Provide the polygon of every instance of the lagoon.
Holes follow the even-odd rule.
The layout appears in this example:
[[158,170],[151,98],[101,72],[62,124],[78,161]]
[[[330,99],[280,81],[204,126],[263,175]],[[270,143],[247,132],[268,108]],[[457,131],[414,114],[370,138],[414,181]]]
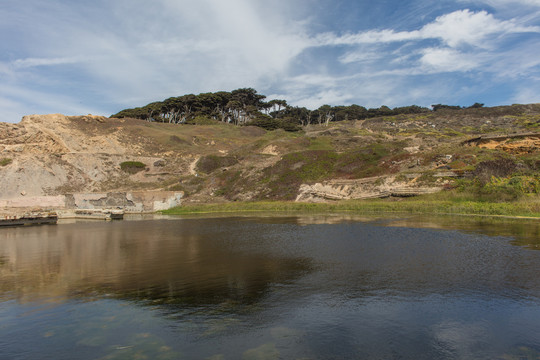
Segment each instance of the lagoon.
[[462,217],[362,217],[335,215],[290,215],[246,217],[136,217],[118,222],[80,222],[47,226],[0,229],[0,359],[383,359],[537,359],[540,352],[540,222]]

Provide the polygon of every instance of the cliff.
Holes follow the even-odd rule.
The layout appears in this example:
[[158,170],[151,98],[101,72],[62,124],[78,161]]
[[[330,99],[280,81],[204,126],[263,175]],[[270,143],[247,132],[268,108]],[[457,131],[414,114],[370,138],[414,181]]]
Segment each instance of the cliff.
[[307,126],[299,132],[269,131],[254,126],[237,126],[221,123],[210,125],[181,125],[154,123],[133,119],[114,119],[97,116],[26,115],[19,124],[0,123],[0,199],[20,200],[24,198],[82,193],[96,193],[157,190],[184,192],[186,202],[244,201],[270,199],[309,201],[329,201],[342,199],[413,195],[433,192],[452,185],[456,178],[473,173],[480,163],[504,156],[525,164],[531,172],[538,171],[534,159],[538,158],[540,107],[533,104],[517,115],[508,115],[500,112],[486,113],[486,109],[471,112],[407,115]]

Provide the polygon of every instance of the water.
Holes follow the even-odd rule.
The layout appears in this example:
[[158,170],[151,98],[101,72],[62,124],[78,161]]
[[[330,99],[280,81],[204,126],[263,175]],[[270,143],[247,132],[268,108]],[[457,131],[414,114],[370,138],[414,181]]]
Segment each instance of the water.
[[540,275],[540,222],[459,218],[411,218],[379,219],[329,216],[292,217],[182,218],[111,222],[85,222],[52,226],[0,229],[0,359],[435,359],[540,359]]

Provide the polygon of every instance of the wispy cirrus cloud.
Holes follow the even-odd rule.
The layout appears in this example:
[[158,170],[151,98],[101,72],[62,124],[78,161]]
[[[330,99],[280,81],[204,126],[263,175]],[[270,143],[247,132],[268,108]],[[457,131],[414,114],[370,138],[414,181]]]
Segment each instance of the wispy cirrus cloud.
[[500,20],[485,11],[475,12],[465,9],[442,15],[418,30],[396,32],[391,29],[378,30],[338,36],[333,33],[320,34],[314,41],[314,46],[332,46],[345,45],[376,44],[394,42],[416,41],[430,39],[437,39],[446,45],[452,47],[463,45],[470,45],[480,47],[484,47],[488,41],[499,35],[515,33],[540,33],[540,26],[523,26],[511,20]]
[[[341,72],[333,75],[337,78],[344,79],[343,73],[356,75],[353,80],[341,80],[335,88],[329,80],[319,85],[321,91],[331,91],[339,88],[343,89],[343,83],[349,83],[349,89],[355,89],[354,81],[387,86],[376,86],[383,103],[393,103],[387,99],[398,101],[393,104],[401,104],[414,93],[423,101],[430,95],[435,100],[440,93],[439,99],[446,93],[449,98],[456,97],[451,94],[473,94],[481,91],[479,83],[468,86],[459,85],[456,79],[443,79],[444,74],[464,74],[461,79],[464,84],[474,78],[481,79],[486,87],[500,85],[486,82],[503,82],[527,74],[531,75],[538,72],[536,59],[540,56],[540,27],[517,18],[501,19],[484,10],[476,11],[462,9],[438,16],[433,20],[416,29],[404,31],[396,31],[390,28],[342,34],[328,33],[320,34],[313,39],[313,48],[333,48],[342,53],[336,58],[343,66]],[[528,35],[529,41],[514,41]],[[364,92],[363,98],[369,101],[372,97]],[[525,52],[529,51],[529,56],[514,56]],[[397,100],[395,94],[400,92],[402,101]],[[441,87],[439,82],[444,82],[445,86]],[[493,74],[489,78],[483,74]],[[298,82],[303,79],[297,76]]]
[[[519,0],[512,7],[508,0],[444,0],[436,6],[426,0],[371,2],[364,0],[341,0],[337,3],[327,0],[276,0],[270,3],[262,0],[154,0],[95,0],[91,2],[60,0],[3,0],[0,15],[0,120],[16,121],[25,113],[48,112],[92,112],[108,115],[123,109],[182,94],[253,87],[265,94],[278,94],[292,104],[314,107],[324,104],[356,103],[367,106],[427,105],[438,102],[480,101],[489,104],[487,98],[499,101],[540,90],[534,79],[539,77],[540,39],[540,22],[534,14],[538,0]],[[7,108],[11,117],[18,111],[20,116],[7,120]],[[388,22],[389,16],[400,23]]]
[[63,57],[61,58],[32,58],[18,59],[14,61],[11,65],[15,68],[20,69],[35,67],[42,66],[51,66],[73,64],[78,63],[84,60],[79,57]]
[[[70,88],[74,103],[92,101],[97,111],[108,108],[106,115],[131,106],[139,106],[148,102],[185,93],[226,90],[242,87],[255,87],[260,89],[278,74],[285,73],[292,59],[305,49],[307,38],[303,27],[287,15],[295,12],[286,0],[277,0],[270,6],[260,1],[236,0],[227,1],[205,0],[194,2],[187,0],[156,0],[150,4],[143,0],[121,1],[108,1],[98,0],[94,3],[82,3],[63,0],[51,0],[45,3],[37,0],[29,0],[22,3],[12,0],[6,0],[6,5],[0,9],[0,32],[7,36],[0,45],[0,81],[17,89],[30,91],[49,87],[47,94],[48,100],[56,94],[58,110],[62,112],[65,88]],[[37,102],[21,99],[15,103],[26,104],[26,109],[21,109],[21,114],[49,110]],[[33,24],[31,30],[21,24]]]
[[[540,7],[540,0],[482,0],[484,1],[479,1],[477,2],[488,4],[492,6],[511,6],[515,7],[517,5],[523,5],[537,7],[535,6]],[[465,3],[469,3],[472,1],[470,0],[461,0],[459,2]]]

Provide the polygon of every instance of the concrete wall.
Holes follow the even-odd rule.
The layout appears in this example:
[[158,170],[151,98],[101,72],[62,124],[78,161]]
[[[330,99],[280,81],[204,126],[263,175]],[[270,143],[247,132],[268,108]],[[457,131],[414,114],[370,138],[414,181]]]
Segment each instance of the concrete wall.
[[122,209],[128,212],[153,212],[167,209],[181,205],[181,200],[184,192],[152,191],[145,192],[122,192],[100,193],[82,193],[57,196],[23,197],[6,200],[0,200],[0,207],[13,208],[73,209]]
[[61,195],[59,196],[23,196],[15,198],[7,199],[0,199],[0,208],[35,208],[35,207],[55,209],[58,208],[65,208],[65,196]]

